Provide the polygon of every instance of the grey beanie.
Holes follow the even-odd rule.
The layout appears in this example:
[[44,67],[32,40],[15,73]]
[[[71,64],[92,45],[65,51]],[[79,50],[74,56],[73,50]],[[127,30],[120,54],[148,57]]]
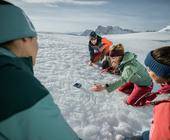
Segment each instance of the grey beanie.
[[37,34],[33,25],[30,20],[24,12],[23,10],[16,6],[11,4],[0,4],[0,44],[17,39],[20,39],[26,37],[36,37],[37,35]]

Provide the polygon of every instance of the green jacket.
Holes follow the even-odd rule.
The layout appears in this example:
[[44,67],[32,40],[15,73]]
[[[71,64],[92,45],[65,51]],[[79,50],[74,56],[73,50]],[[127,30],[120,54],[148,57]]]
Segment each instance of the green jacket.
[[48,91],[33,75],[32,60],[31,58],[19,58],[4,48],[0,48],[0,140],[80,140],[76,134],[66,122],[57,106],[54,102],[51,96]]
[[113,83],[109,84],[108,85],[106,88],[107,91],[110,92],[114,91],[114,90],[128,82],[131,82],[136,84],[140,86],[150,86],[152,83],[152,81],[147,72],[145,68],[141,63],[136,60],[137,56],[133,53],[129,52],[126,52],[124,55],[123,59],[118,68],[121,72],[121,78],[117,81]]

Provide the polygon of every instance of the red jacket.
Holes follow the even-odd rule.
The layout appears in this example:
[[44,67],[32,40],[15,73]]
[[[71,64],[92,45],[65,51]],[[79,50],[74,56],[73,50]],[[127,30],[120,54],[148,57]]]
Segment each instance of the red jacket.
[[[153,121],[150,132],[150,140],[170,140],[170,101],[167,100],[167,102],[162,102],[156,105],[155,106],[153,110]],[[164,85],[166,86],[162,86],[160,90],[158,90],[158,94],[170,94],[170,85]]]
[[113,43],[107,39],[103,37],[102,39],[100,36],[98,36],[96,45],[93,45],[89,40],[89,45],[90,59],[93,63],[95,63],[99,61],[103,55],[108,55],[109,53],[110,45],[111,47]]

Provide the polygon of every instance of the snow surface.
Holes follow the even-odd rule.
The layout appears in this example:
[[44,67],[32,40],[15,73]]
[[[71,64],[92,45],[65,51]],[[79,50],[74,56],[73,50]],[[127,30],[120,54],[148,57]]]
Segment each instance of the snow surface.
[[168,26],[158,31],[159,32],[170,32],[170,26]]
[[[152,107],[136,108],[123,104],[123,99],[127,97],[122,93],[115,91],[109,94],[105,91],[97,94],[87,91],[93,83],[104,83],[116,80],[119,77],[108,74],[103,74],[101,75],[99,70],[93,67],[88,66],[85,61],[89,60],[88,43],[88,37],[54,34],[56,33],[39,33],[39,40],[40,44],[35,72],[36,77],[48,88],[56,103],[60,108],[63,115],[70,125],[83,140],[121,140],[125,136],[130,136],[139,134],[144,131],[149,129],[152,113]],[[132,51],[139,55],[139,59],[142,63],[147,53],[153,49],[170,44],[170,33],[160,33],[138,33],[122,35],[112,35],[106,36],[115,43],[121,43],[125,46],[127,51]],[[80,82],[83,86],[84,90],[77,89],[72,85],[76,82]]]

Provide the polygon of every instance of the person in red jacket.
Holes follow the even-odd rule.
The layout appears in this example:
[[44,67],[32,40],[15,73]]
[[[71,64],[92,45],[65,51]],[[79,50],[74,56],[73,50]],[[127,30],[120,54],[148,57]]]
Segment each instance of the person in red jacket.
[[[90,40],[89,41],[89,46],[88,44],[90,55],[90,61],[89,65],[92,65],[93,63],[95,64],[99,62],[101,60],[103,60],[104,56],[108,55],[109,54],[109,50],[110,46],[112,46],[113,43],[107,39],[96,34],[96,32],[92,31],[89,36]],[[102,66],[102,68],[105,68],[105,66],[103,66],[107,64],[105,63],[108,63],[103,61]]]
[[153,121],[151,126],[150,135],[150,140],[170,140],[170,46],[166,46],[154,50],[150,52],[147,56],[145,60],[145,65],[147,66],[150,77],[157,83],[161,85],[160,89],[155,93],[151,94],[150,98],[149,96],[148,99],[147,104],[150,103],[154,104],[153,115]]

